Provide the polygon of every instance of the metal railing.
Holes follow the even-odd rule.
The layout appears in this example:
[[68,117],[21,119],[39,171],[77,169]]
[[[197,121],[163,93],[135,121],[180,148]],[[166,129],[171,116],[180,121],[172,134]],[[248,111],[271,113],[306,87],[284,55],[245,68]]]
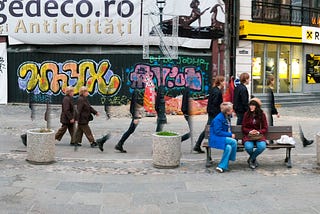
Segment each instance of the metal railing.
[[313,26],[320,27],[320,10],[312,8],[299,6],[295,6],[286,4],[282,4],[270,3],[259,1],[252,1],[252,20],[256,22],[270,23],[290,25],[302,26]]

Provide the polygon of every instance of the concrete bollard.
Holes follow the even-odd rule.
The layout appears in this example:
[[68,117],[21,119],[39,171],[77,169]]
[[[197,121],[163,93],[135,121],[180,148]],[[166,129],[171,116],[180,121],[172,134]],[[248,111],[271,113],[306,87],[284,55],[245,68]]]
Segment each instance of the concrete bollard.
[[320,133],[317,133],[316,137],[317,151],[317,164],[320,165]]
[[27,131],[27,160],[29,163],[36,164],[50,164],[55,162],[55,146],[54,131],[49,129],[50,130],[44,129],[33,129]]

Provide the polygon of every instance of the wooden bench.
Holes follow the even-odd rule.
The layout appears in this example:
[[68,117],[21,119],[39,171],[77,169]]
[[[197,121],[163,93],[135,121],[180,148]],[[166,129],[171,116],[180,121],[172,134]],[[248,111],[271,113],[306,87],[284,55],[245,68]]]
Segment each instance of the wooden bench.
[[[292,137],[292,126],[271,126],[269,127],[268,128],[268,132],[266,135],[266,139],[269,140],[276,140],[281,138],[281,135],[286,135],[290,137]],[[286,148],[286,156],[284,161],[289,169],[290,168],[292,167],[291,156],[291,149],[296,147],[294,146],[296,145],[286,144],[278,144],[274,143],[276,144],[267,144],[267,148],[274,149]],[[202,144],[202,147],[205,147],[207,155],[206,160],[206,167],[212,167],[211,149],[208,145],[208,142],[210,130],[210,125],[207,125],[205,131],[205,140]],[[231,126],[232,133],[234,133],[236,137],[234,138],[238,139],[242,139],[243,135],[241,127],[241,125]],[[238,148],[244,148],[244,144],[237,144]]]

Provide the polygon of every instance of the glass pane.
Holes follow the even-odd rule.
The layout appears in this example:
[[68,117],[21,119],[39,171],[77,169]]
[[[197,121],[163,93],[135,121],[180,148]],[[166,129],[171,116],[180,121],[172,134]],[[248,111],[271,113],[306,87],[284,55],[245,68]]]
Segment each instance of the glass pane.
[[254,54],[252,58],[252,79],[253,93],[262,93],[263,91],[263,78],[264,68],[263,70],[264,64],[264,44],[262,43],[254,43]]
[[303,69],[302,60],[302,46],[300,45],[293,45],[292,48],[292,56],[291,69],[292,87],[292,92],[301,92],[302,90],[302,73]]
[[289,93],[290,91],[290,80],[289,71],[290,53],[290,45],[281,45],[280,48],[279,68],[278,74],[279,80],[279,92],[282,93]]
[[301,21],[302,17],[301,16],[301,12],[302,0],[292,0],[291,4],[292,6],[292,13],[291,18],[292,24],[301,25]]
[[277,52],[277,47],[279,47],[275,44],[268,44],[267,47],[267,52],[265,68],[265,76],[267,79],[267,76],[272,75],[274,76],[276,80],[275,79],[274,91],[276,94],[277,90],[277,61],[278,57]]

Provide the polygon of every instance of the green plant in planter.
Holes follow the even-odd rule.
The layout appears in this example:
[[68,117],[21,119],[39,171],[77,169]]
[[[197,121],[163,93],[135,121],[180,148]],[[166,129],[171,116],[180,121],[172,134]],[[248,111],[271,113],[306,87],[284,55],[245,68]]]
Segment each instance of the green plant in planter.
[[45,133],[53,131],[52,130],[48,128],[43,128],[39,129],[40,134],[41,133]]
[[157,132],[156,135],[163,136],[177,136],[178,134],[173,132],[167,131],[160,131],[162,132]]

